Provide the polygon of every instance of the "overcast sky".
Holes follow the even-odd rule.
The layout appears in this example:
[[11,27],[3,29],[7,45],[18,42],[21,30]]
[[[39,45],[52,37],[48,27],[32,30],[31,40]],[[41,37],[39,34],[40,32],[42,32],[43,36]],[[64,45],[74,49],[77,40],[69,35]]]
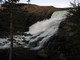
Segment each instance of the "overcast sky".
[[[47,6],[51,5],[57,7],[69,7],[70,6],[70,2],[75,0],[31,0],[31,4],[34,4]],[[22,2],[27,3],[27,0],[23,0],[19,1]],[[79,0],[79,1],[80,1],[80,0]]]

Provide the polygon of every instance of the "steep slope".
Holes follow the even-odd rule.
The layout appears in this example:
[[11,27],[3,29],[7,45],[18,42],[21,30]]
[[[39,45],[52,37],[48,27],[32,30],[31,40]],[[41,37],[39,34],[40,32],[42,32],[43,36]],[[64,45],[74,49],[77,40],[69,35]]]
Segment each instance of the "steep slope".
[[[65,45],[64,45],[63,41],[64,43],[64,39],[62,36],[60,39],[60,37],[62,33],[62,32],[59,30],[58,34],[56,31],[58,30],[58,26],[59,28],[60,29],[59,25],[61,21],[65,19],[66,18],[65,14],[68,12],[64,11],[55,12],[53,11],[60,10],[65,10],[63,9],[57,8],[50,6],[51,7],[47,6],[39,6],[33,5],[19,4],[21,5],[18,4],[14,5],[13,10],[13,28],[15,33],[14,34],[18,32],[20,32],[18,33],[22,32],[28,31],[27,33],[28,34],[24,35],[18,36],[20,35],[16,36],[18,37],[14,36],[15,37],[14,44],[15,47],[17,43],[17,46],[21,47],[19,48],[14,48],[14,50],[13,54],[14,58],[13,60],[34,60],[32,59],[39,60],[43,60],[41,59],[48,60],[66,60],[67,57],[65,56],[67,52],[66,52],[63,50]],[[10,15],[10,12],[9,5],[4,5],[5,9],[1,10],[0,15],[0,35],[2,36],[1,34],[5,35],[10,34],[6,32],[9,32]],[[2,50],[4,49],[0,50],[0,58],[3,60],[8,60],[9,50]],[[3,42],[0,42],[1,48],[4,48],[9,47],[10,44],[8,40],[10,39],[7,38],[6,40],[1,38],[0,41],[1,41]],[[36,50],[35,51],[31,51],[25,48],[27,48],[28,48],[32,50]],[[28,30],[28,28],[30,25],[29,32]],[[47,43],[47,40],[49,44],[44,44]],[[42,49],[42,52],[41,50],[39,51],[37,50]],[[51,16],[52,14],[53,12],[53,14],[52,18]],[[41,20],[45,19],[45,21],[43,21]],[[24,49],[23,47],[24,45],[25,47]],[[43,46],[45,46],[44,48],[43,50]],[[4,43],[3,40],[4,40],[5,40]],[[49,20],[50,17],[51,17],[51,20],[50,18]],[[64,36],[66,35],[65,33]],[[33,30],[34,28],[34,32]],[[56,32],[57,34],[55,34]],[[38,21],[40,22],[37,22]],[[5,47],[2,47],[3,46]]]
[[21,8],[25,11],[27,11],[31,13],[36,13],[45,15],[46,14],[52,12],[50,11],[55,11],[57,9],[55,7],[51,6],[42,6],[34,5],[28,4],[30,5],[26,5]]
[[[45,19],[50,18],[50,17],[55,10],[57,8],[50,6],[40,6],[29,4],[31,5],[25,4],[15,4],[13,7],[13,13],[12,11],[13,15],[13,28],[14,30],[12,31],[17,32],[17,31],[20,32],[28,31],[28,27],[32,25],[34,23],[41,20]],[[1,34],[5,35],[9,34],[6,32],[9,32],[10,16],[10,9],[8,4],[6,4],[2,5],[2,7],[0,9],[0,32],[1,30],[0,36]],[[5,31],[5,34],[4,33]]]

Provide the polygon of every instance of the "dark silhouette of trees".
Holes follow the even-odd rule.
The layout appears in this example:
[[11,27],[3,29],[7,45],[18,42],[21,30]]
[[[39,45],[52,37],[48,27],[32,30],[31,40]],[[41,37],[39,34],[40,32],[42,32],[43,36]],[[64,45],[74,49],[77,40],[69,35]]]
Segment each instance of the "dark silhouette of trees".
[[2,0],[0,0],[0,6],[1,8],[1,4]]
[[3,1],[1,0],[0,0],[1,3]]
[[26,1],[28,2],[29,5],[31,1],[31,0]]
[[15,3],[21,1],[19,0],[8,0],[9,3]]
[[80,6],[79,0],[75,0],[72,2],[70,2],[71,6],[75,8],[79,6]]

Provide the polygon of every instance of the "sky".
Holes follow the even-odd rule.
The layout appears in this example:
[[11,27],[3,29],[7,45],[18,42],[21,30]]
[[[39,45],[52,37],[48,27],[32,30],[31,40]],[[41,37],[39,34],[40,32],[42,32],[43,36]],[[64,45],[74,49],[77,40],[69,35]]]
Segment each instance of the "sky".
[[[31,0],[31,4],[35,4],[43,6],[48,6],[61,7],[70,7],[70,2],[73,2],[75,0]],[[22,0],[19,2],[27,3],[27,0]],[[80,1],[80,0],[79,0],[79,1]]]

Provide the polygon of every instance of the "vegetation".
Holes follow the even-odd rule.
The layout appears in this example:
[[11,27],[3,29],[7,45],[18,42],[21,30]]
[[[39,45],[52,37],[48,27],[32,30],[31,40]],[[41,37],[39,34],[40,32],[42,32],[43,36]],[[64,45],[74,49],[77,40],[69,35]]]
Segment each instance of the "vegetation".
[[[46,17],[49,18],[53,11],[50,13],[49,11],[49,14],[45,16],[41,14],[41,15],[36,13],[32,13],[24,10],[21,8],[25,5],[26,7],[27,5],[23,4],[14,4],[19,0],[7,0],[9,1],[2,5],[3,10],[2,8],[0,11],[0,33],[1,31],[0,35],[2,35],[0,37],[5,37],[3,36],[7,37],[8,36],[9,37],[10,35],[10,42],[11,40],[10,47],[10,53],[9,55],[9,50],[8,52],[9,48],[8,50],[0,50],[1,54],[1,55],[0,59],[4,60],[8,60],[9,59],[10,60],[15,59],[13,60],[17,59],[15,60],[19,59],[19,57],[23,55],[21,54],[20,53],[24,53],[25,49],[24,48],[20,48],[21,50],[20,49],[19,55],[16,55],[18,54],[17,47],[16,49],[17,54],[16,54],[12,52],[14,52],[13,49],[13,32],[14,34],[18,32],[23,32],[27,31],[29,26],[38,21],[45,19]],[[26,59],[30,60],[30,56],[29,58],[26,58],[25,54],[23,54],[24,57],[22,57],[20,58],[21,60],[23,59],[27,60]],[[29,50],[27,53],[29,56],[29,52],[28,54]],[[32,54],[31,55],[30,53],[31,57],[33,57]],[[45,14],[47,12],[46,10]],[[5,58],[2,57],[5,56]],[[29,6],[29,3],[28,5]]]
[[30,0],[26,1],[29,3],[27,4],[30,4]]
[[66,20],[61,23],[57,34],[52,38],[51,39],[51,40],[48,45],[47,48],[47,54],[49,55],[50,59],[51,60],[80,60],[80,5],[79,4],[75,7],[77,8],[71,9],[69,10],[70,14],[68,15]]
[[[66,20],[61,23],[59,27],[58,33],[53,36],[48,43],[44,49],[42,49],[44,54],[48,55],[46,57],[38,55],[38,52],[40,51],[31,51],[27,49],[21,48],[23,47],[18,48],[14,48],[13,54],[14,58],[13,56],[14,59],[12,60],[34,60],[32,59],[39,60],[43,60],[41,59],[48,60],[80,60],[80,36],[79,38],[80,34],[80,6],[78,5],[79,6],[73,9],[70,9],[69,12],[72,13],[68,15]],[[48,6],[48,9],[46,8],[41,7],[33,5],[27,4],[29,5],[21,4],[19,5],[15,4],[13,8],[14,13],[13,11],[12,14],[13,12],[13,21],[14,19],[13,24],[14,34],[18,32],[21,32],[28,31],[28,27],[32,25],[34,23],[41,20],[48,18],[50,18],[50,17],[54,10],[53,11],[53,7],[51,11]],[[9,31],[10,15],[9,5],[5,4],[7,5],[3,5],[4,8],[0,10],[0,35],[8,35]],[[0,59],[4,60],[8,60],[8,59],[9,53],[8,55],[9,50],[0,50]],[[29,8],[30,7],[32,8]],[[41,9],[43,10],[40,10]]]
[[[53,12],[54,11],[54,7],[51,7],[53,10],[49,9],[47,8],[49,7],[43,7],[45,8],[35,5],[21,4],[15,4],[13,8],[13,13],[12,11],[13,15],[13,28],[14,34],[18,32],[23,32],[28,31],[28,27],[32,25],[34,23],[41,20],[48,18],[50,18],[50,17]],[[0,10],[0,36],[7,35],[9,34],[10,28],[9,29],[10,23],[9,25],[10,21],[10,10],[9,5],[5,4],[3,4],[2,7],[4,9]],[[41,11],[38,9],[43,9]],[[33,11],[34,10],[36,11]]]

